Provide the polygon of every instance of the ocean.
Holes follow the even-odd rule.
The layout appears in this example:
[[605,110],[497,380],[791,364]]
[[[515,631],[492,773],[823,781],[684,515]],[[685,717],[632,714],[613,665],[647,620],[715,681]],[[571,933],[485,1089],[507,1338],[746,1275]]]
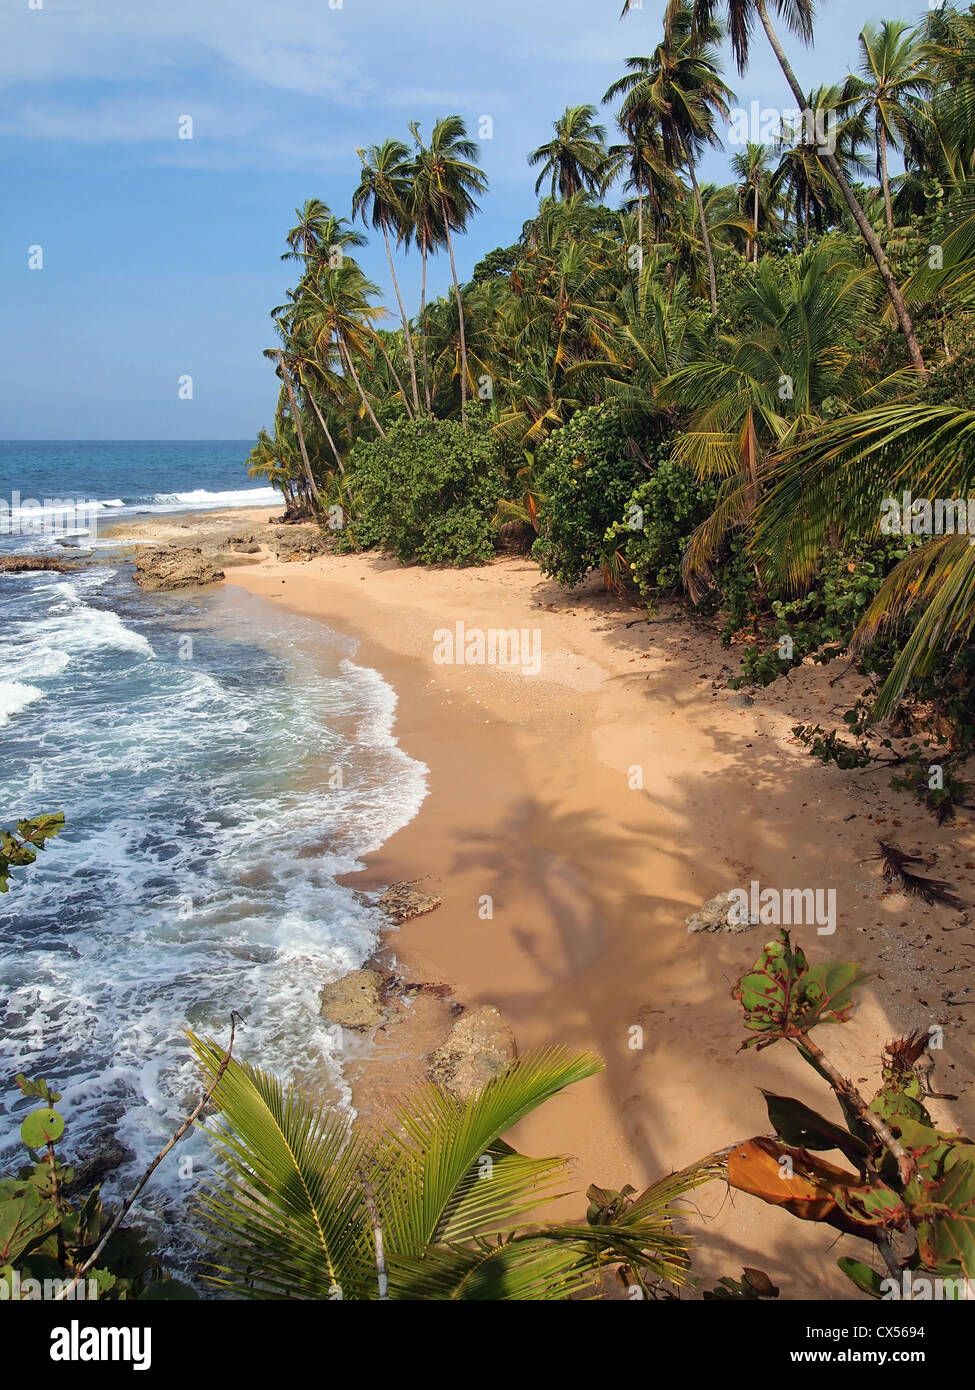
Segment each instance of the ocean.
[[[45,1077],[63,1096],[66,1155],[83,1158],[106,1136],[120,1140],[129,1156],[104,1186],[108,1197],[124,1192],[202,1093],[184,1038],[186,1027],[225,1040],[232,1007],[242,1014],[237,1055],[348,1105],[339,1038],[319,1015],[319,989],[364,962],[376,944],[381,918],[368,899],[335,881],[415,815],[426,792],[426,769],[399,749],[391,733],[396,694],[376,671],[356,665],[352,640],[276,609],[269,625],[263,603],[231,590],[145,594],[132,583],[130,565],[106,562],[76,572],[0,575],[0,826],[43,812],[64,811],[66,828],[0,898],[0,1173],[24,1159],[18,1131],[25,1105],[12,1078],[19,1072]],[[281,505],[280,497],[246,477],[246,442],[0,443],[0,496],[15,519],[26,498],[97,501],[96,517],[120,517],[233,505]],[[162,1247],[181,1261],[193,1244],[189,1215],[198,1179],[210,1171],[207,1141],[196,1133],[157,1171],[139,1208]],[[51,549],[51,536],[0,534],[0,549]],[[68,556],[88,535],[59,535]]]

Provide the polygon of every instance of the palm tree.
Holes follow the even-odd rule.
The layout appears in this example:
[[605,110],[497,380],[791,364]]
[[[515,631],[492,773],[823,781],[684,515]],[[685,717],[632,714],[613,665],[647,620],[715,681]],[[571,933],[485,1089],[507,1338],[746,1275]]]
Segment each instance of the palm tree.
[[661,147],[659,130],[647,97],[651,80],[652,64],[648,57],[631,57],[625,61],[629,72],[610,86],[602,98],[605,104],[623,96],[616,123],[625,137],[625,143],[612,146],[608,152],[604,189],[625,169],[629,175],[625,188],[633,188],[637,195],[637,243],[643,251],[643,194],[649,194],[655,217],[655,239],[659,236],[663,205],[669,196],[681,197],[681,190]]
[[[701,231],[702,221],[697,205],[678,202],[670,209],[666,240],[656,247],[662,269],[666,262],[670,276],[685,276],[694,293],[703,297],[710,297],[710,268]],[[740,213],[734,190],[705,183],[700,188],[702,208],[711,246],[734,247],[743,254],[750,245],[753,230],[751,220]]]
[[763,210],[770,221],[772,214],[772,198],[773,194],[770,171],[771,151],[767,145],[747,141],[744,151],[735,154],[731,161],[733,173],[738,182],[739,208],[750,213],[752,224],[752,233],[749,244],[749,259],[757,265],[759,258],[759,233]]
[[679,407],[688,419],[674,449],[674,458],[693,467],[700,476],[722,479],[715,513],[699,527],[685,553],[684,575],[693,598],[697,597],[710,580],[710,562],[728,530],[751,524],[767,477],[774,476],[782,458],[806,439],[820,439],[826,411],[854,410],[892,393],[901,382],[897,375],[879,384],[871,381],[856,333],[875,309],[879,289],[873,269],[856,263],[842,239],[831,237],[790,259],[785,275],[772,260],[763,260],[733,306],[733,322],[741,327],[717,340],[710,356],[703,353],[663,382],[658,395],[661,404]]
[[715,128],[715,116],[727,116],[732,92],[719,76],[717,45],[722,33],[717,23],[695,32],[691,7],[684,6],[673,13],[670,31],[650,59],[629,58],[630,72],[611,86],[603,100],[613,100],[622,94],[625,98],[621,116],[624,120],[629,112],[638,111],[640,125],[649,124],[659,129],[662,154],[666,167],[685,166],[691,180],[707,262],[712,313],[717,309],[717,283],[711,243],[694,164],[704,147],[721,143]]
[[359,247],[365,245],[365,238],[351,227],[344,218],[337,218],[320,199],[312,199],[306,201],[301,209],[295,209],[295,215],[298,220],[296,226],[289,231],[286,238],[289,250],[281,255],[281,260],[303,260],[307,269],[314,259],[328,258],[335,248],[342,250],[347,246]]
[[718,1154],[664,1178],[638,1195],[589,1188],[590,1208],[585,1221],[541,1224],[532,1217],[541,1203],[557,1195],[567,1179],[565,1159],[524,1157],[502,1138],[512,1126],[562,1089],[602,1069],[597,1058],[554,1048],[523,1057],[466,1101],[427,1085],[396,1110],[395,1126],[376,1134],[255,1068],[232,1060],[217,1082],[223,1049],[190,1035],[191,1046],[214,1093],[215,1117],[207,1130],[227,1175],[209,1187],[201,1202],[213,1251],[211,1280],[233,1297],[318,1300],[564,1300],[584,1292],[598,1293],[602,1270],[626,1264],[629,1281],[650,1292],[650,1280],[664,1279],[677,1288],[687,1282],[689,1238],[674,1228],[674,1202],[726,1170]]
[[555,136],[548,144],[539,147],[528,156],[530,166],[543,165],[535,186],[536,195],[547,177],[551,179],[551,197],[557,194],[564,200],[583,190],[595,192],[602,187],[606,170],[605,127],[594,123],[597,107],[587,104],[567,107],[563,115],[554,122]]
[[368,358],[368,348],[377,344],[372,325],[386,316],[385,309],[370,304],[369,300],[378,294],[378,288],[367,279],[353,259],[348,258],[336,268],[321,266],[314,282],[307,284],[288,321],[288,328],[299,330],[314,346],[322,362],[329,366],[337,356],[340,368],[349,374],[356,388],[364,410],[381,438],[385,434],[363,386],[355,364],[356,356]]
[[[719,8],[724,10],[733,53],[740,73],[746,69],[754,18],[758,18],[800,110],[808,110],[808,102],[769,16],[765,0],[694,0],[694,23],[700,30],[712,23]],[[895,313],[913,365],[919,374],[926,375],[926,367],[910,315],[878,237],[854,194],[842,165],[827,148],[823,153],[823,161],[835,179],[850,213],[878,268]],[[813,0],[775,0],[776,11],[794,34],[807,44],[813,35]],[[668,25],[673,14],[682,7],[681,0],[670,0],[664,21]],[[630,10],[630,0],[625,0],[623,14]]]
[[360,215],[364,221],[371,210],[372,225],[382,230],[394,288],[402,320],[404,340],[408,358],[414,408],[416,412],[420,410],[416,368],[411,331],[398,284],[389,238],[390,228],[401,242],[408,233],[408,215],[406,211],[410,191],[408,149],[401,141],[388,139],[380,145],[372,145],[368,151],[357,150],[363,167],[360,182],[352,197],[353,216]]
[[313,508],[318,510],[319,496],[308,453],[299,408],[296,400],[293,381],[284,351],[276,348],[275,352],[279,371],[285,386],[290,405],[292,419],[296,432],[307,482],[310,502]]
[[424,146],[417,122],[409,123],[418,150],[413,162],[414,200],[413,215],[418,232],[422,215],[424,263],[426,250],[443,243],[448,250],[459,321],[462,369],[461,381],[461,418],[466,423],[468,375],[464,313],[453,248],[452,230],[464,231],[470,217],[478,208],[474,195],[486,191],[487,178],[473,162],[478,156],[478,146],[467,138],[466,126],[460,116],[453,115],[440,119],[434,125],[429,146]]
[[667,164],[660,146],[658,132],[636,114],[631,117],[617,121],[627,138],[627,143],[611,146],[608,152],[604,191],[624,169],[628,175],[623,189],[636,191],[637,243],[642,252],[644,244],[644,193],[648,197],[654,214],[654,240],[658,239],[665,219],[664,208],[681,199],[683,192],[680,182]]
[[[780,157],[769,181],[770,192],[791,197],[793,219],[797,228],[802,228],[804,244],[808,245],[812,222],[820,235],[827,226],[838,226],[842,220],[841,202],[834,180],[824,165],[818,135],[804,120],[799,129],[783,123],[774,143]],[[862,111],[850,97],[849,84],[819,86],[810,93],[810,109],[820,114],[827,130],[831,130],[835,154],[848,174],[867,172],[858,154],[858,149],[867,137],[866,119]]]
[[248,476],[266,478],[269,484],[282,492],[289,504],[295,500],[295,475],[300,472],[300,465],[296,465],[293,442],[286,439],[283,427],[283,422],[280,418],[273,438],[263,427],[258,432],[257,441],[247,458]]
[[890,232],[894,227],[887,154],[888,147],[899,148],[909,139],[919,111],[919,102],[928,94],[930,83],[927,49],[906,21],[886,20],[877,28],[871,24],[866,24],[859,37],[860,61],[859,66],[860,78],[850,78],[849,94],[871,118],[876,152],[877,176],[883,191],[887,227]]

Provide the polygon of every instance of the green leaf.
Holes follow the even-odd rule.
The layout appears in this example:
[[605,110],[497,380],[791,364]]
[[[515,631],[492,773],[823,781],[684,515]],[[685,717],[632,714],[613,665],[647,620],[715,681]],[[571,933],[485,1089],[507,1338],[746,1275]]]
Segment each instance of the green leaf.
[[805,974],[802,986],[802,1002],[800,1008],[800,1015],[803,1026],[809,1028],[820,1022],[846,1022],[853,1007],[852,991],[867,978],[866,972],[856,963],[831,962],[810,968]]
[[18,1073],[15,1079],[23,1095],[35,1097],[41,1099],[49,1106],[57,1103],[61,1098],[61,1094],[51,1090],[45,1079],[30,1080],[22,1073]]
[[795,1099],[782,1096],[763,1090],[769,1117],[780,1139],[790,1146],[822,1151],[837,1149],[852,1161],[862,1171],[864,1159],[871,1153],[868,1144],[858,1137],[827,1119]]
[[884,1292],[882,1286],[883,1280],[880,1274],[862,1262],[852,1258],[844,1256],[839,1258],[837,1263],[842,1272],[861,1290],[874,1298],[879,1299],[883,1298]]
[[55,1142],[63,1135],[65,1124],[62,1114],[48,1106],[31,1112],[26,1116],[21,1125],[21,1137],[29,1149],[38,1149]]
[[0,1202],[0,1264],[12,1263],[31,1246],[39,1242],[59,1225],[60,1215],[55,1206],[41,1199],[35,1188],[31,1187],[20,1197]]

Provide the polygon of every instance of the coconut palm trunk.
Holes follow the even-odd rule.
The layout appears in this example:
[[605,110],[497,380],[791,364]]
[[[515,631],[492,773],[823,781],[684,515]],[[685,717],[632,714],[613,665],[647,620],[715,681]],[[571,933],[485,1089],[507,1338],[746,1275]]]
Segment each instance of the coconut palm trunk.
[[376,416],[363,388],[352,358],[351,354],[342,334],[340,333],[337,338],[341,359],[348,368],[366,411],[381,438],[385,439],[386,435]]
[[429,370],[427,348],[426,303],[427,248],[425,241],[421,247],[421,285],[420,308],[421,350],[423,382],[427,413],[432,415],[432,401],[429,380]]
[[712,315],[717,312],[717,295],[716,272],[712,248],[703,200],[697,179],[693,159],[685,145],[685,154],[693,191],[701,224],[702,239],[708,267],[710,296]]
[[299,413],[290,374],[286,365],[283,353],[278,349],[277,357],[287,391],[300,449],[308,488],[309,500],[316,510],[319,505],[319,494],[314,479],[306,446]]
[[384,220],[382,226],[387,255],[390,267],[393,285],[400,311],[410,372],[413,401],[415,412],[419,413],[419,402],[417,376],[414,352],[411,333],[397,278],[386,225]]
[[451,268],[455,297],[459,319],[459,329],[461,360],[461,421],[466,426],[466,413],[468,374],[464,309],[457,275],[447,208],[444,203],[443,212],[443,223]]
[[[919,373],[926,376],[927,370],[917,339],[912,320],[878,238],[854,195],[841,164],[833,152],[825,151],[821,157],[837,182],[844,200],[879,270],[908,348],[912,363]],[[800,108],[805,110],[806,98],[784,51],[769,17],[764,0],[754,0],[755,8],[777,60]]]
[[337,464],[340,474],[344,474],[344,466],[324,416],[313,394],[309,389],[306,393],[311,403]]
[[889,232],[893,231],[893,220],[892,203],[888,170],[887,151],[887,143],[883,126],[878,123],[877,139],[882,186],[883,190],[887,227]]
[[385,344],[377,334],[375,340],[384,358],[404,404],[408,419],[414,418],[409,400]]
[[759,206],[760,194],[757,182],[754,187],[753,196],[753,221],[754,225],[753,248],[752,262],[757,265],[759,260],[759,218],[760,208]]

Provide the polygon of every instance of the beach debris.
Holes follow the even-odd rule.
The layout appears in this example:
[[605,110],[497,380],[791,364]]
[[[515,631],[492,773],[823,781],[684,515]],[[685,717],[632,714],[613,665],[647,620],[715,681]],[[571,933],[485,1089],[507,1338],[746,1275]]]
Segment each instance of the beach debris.
[[707,932],[716,933],[741,933],[758,924],[746,919],[742,920],[740,893],[723,892],[710,899],[695,913],[685,919],[688,934]]
[[384,996],[385,978],[383,974],[370,968],[362,968],[322,987],[320,994],[322,1015],[331,1023],[352,1029],[367,1029],[377,1026],[385,1016]]
[[142,548],[136,555],[134,580],[141,588],[152,591],[176,589],[213,583],[223,578],[223,574],[198,547],[159,546]]
[[439,907],[443,901],[441,896],[423,892],[415,887],[415,882],[401,881],[390,886],[378,900],[378,906],[398,924],[432,911]]
[[507,1068],[517,1057],[514,1035],[495,1006],[476,1006],[467,1010],[457,1019],[443,1044],[432,1055],[428,1074],[431,1081],[447,1090],[460,1099],[466,1099]]
[[889,881],[898,881],[907,893],[918,896],[929,905],[937,903],[960,910],[967,905],[951,891],[951,887],[946,881],[929,878],[911,871],[907,866],[926,862],[918,856],[913,856],[886,842],[878,840],[878,859],[882,862],[883,876]]

